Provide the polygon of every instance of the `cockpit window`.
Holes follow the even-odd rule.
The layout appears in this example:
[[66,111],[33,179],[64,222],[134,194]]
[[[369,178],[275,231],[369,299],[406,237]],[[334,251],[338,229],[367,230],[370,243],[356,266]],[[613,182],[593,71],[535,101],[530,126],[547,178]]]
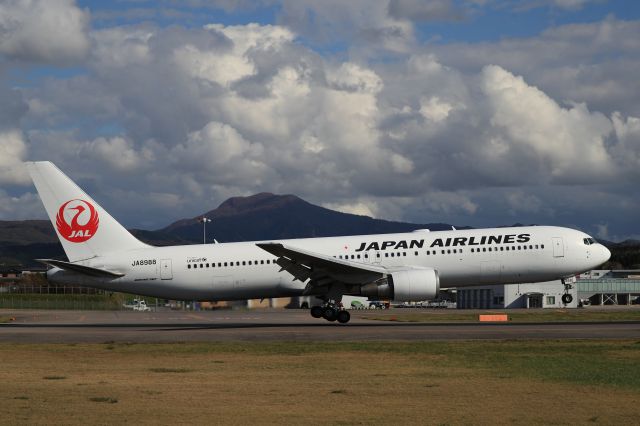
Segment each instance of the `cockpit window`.
[[596,244],[596,241],[592,238],[584,238],[583,241],[585,245],[589,245]]

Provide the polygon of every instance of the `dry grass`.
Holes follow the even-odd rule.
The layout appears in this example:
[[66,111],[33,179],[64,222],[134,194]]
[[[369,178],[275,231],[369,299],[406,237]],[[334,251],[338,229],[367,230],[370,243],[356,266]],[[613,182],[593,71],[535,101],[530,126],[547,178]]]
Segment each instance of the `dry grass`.
[[[640,387],[634,381],[609,381],[601,376],[574,379],[569,359],[547,372],[538,373],[535,369],[550,367],[572,354],[583,355],[577,362],[582,363],[593,355],[613,365],[608,373],[637,375],[640,367],[640,344],[631,341],[585,342],[465,342],[443,343],[359,343],[347,344],[301,343],[257,344],[252,343],[155,345],[0,345],[2,365],[2,385],[0,389],[0,424],[209,424],[213,423],[236,424],[481,424],[635,424],[640,416]],[[66,380],[46,380],[55,376]],[[592,367],[602,369],[602,363]]]

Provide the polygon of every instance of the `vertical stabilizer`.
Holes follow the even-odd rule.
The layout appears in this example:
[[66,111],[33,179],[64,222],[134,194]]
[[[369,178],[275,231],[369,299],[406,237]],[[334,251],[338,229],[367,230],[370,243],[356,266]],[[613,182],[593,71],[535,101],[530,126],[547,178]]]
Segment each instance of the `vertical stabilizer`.
[[133,236],[118,222],[51,162],[27,162],[27,167],[45,208],[68,258],[72,262],[99,256],[114,252],[149,247]]

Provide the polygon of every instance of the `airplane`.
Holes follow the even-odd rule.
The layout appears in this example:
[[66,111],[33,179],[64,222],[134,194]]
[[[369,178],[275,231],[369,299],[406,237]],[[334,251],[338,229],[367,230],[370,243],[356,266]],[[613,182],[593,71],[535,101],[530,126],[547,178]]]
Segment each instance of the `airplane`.
[[610,251],[587,234],[574,229],[551,226],[531,226],[439,231],[419,230],[406,233],[367,235],[154,247],[139,241],[88,195],[52,163],[44,161],[27,163],[28,170],[69,261],[38,259],[51,267],[46,274],[50,282],[74,284],[107,290],[175,300],[223,301],[312,295],[322,300],[322,305],[312,307],[311,316],[345,324],[350,320],[349,312],[341,306],[342,295],[357,295],[376,300],[421,301],[436,298],[441,289],[487,284],[503,284],[560,280],[565,284],[564,304],[572,302],[565,279],[599,266],[610,258]]

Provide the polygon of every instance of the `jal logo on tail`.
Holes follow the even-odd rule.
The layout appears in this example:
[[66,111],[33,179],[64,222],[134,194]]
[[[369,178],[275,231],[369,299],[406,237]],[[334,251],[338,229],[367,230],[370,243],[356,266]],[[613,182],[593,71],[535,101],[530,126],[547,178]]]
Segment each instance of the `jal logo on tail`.
[[84,200],[78,199],[74,199],[68,201],[60,206],[56,219],[56,226],[60,235],[67,240],[74,243],[79,243],[87,241],[93,237],[98,229],[99,223],[98,213],[92,204]]

